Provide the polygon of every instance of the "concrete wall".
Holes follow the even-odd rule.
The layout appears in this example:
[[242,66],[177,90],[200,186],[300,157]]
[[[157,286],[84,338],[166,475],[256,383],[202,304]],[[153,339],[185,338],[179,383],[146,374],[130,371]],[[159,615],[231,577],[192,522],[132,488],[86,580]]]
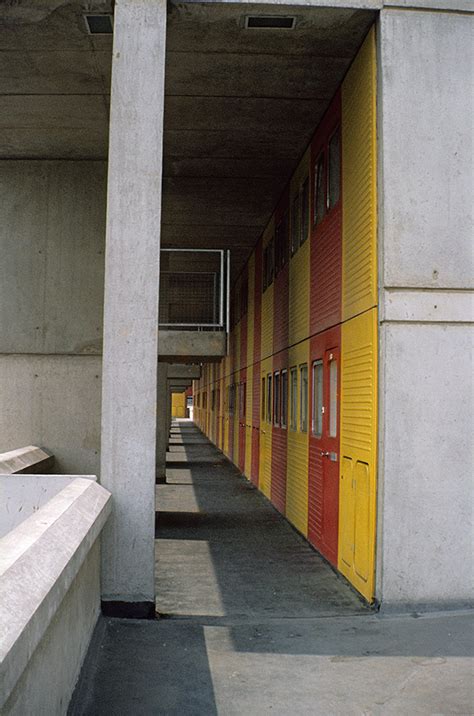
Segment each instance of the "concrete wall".
[[[92,479],[59,476],[55,479],[66,483],[59,492],[2,538],[0,545],[0,629],[2,636],[0,647],[0,712],[5,715],[46,714],[53,716],[65,714],[100,611],[100,534],[111,510],[110,494]],[[22,487],[19,481],[29,478],[3,477],[10,482],[20,501],[22,497]],[[54,493],[55,485],[43,483],[44,487]],[[43,480],[36,476],[30,476],[29,480]],[[24,496],[27,509],[30,497]]]
[[379,130],[380,353],[380,441],[377,597],[386,609],[422,605],[460,605],[472,599],[472,542],[473,414],[472,373],[473,267],[472,228],[472,73],[473,69],[472,16],[450,13],[391,10],[381,12],[379,27]]
[[2,198],[2,221],[0,225],[0,375],[0,452],[31,443],[46,447],[56,453],[58,470],[62,472],[98,472],[100,439],[100,393],[105,225],[106,164],[98,161],[1,161],[0,166],[0,190]]

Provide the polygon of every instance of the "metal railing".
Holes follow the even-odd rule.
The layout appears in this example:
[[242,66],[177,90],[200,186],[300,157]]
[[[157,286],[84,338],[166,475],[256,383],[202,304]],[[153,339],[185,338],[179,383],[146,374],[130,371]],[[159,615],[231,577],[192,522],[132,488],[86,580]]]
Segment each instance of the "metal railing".
[[166,329],[228,331],[230,278],[229,274],[230,251],[211,249],[161,249],[159,328]]

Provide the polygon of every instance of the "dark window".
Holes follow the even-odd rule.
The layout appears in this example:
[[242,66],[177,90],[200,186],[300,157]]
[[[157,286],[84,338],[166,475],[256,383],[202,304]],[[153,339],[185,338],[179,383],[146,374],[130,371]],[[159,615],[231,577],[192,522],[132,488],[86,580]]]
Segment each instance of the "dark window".
[[281,427],[286,429],[287,425],[288,403],[288,375],[287,370],[283,370],[281,376]]
[[291,255],[293,256],[296,252],[298,248],[299,244],[300,230],[300,198],[298,193],[293,199],[291,215]]
[[270,373],[267,377],[267,384],[266,407],[266,421],[271,424],[272,420],[272,376]]
[[274,375],[273,401],[273,418],[275,427],[280,425],[280,373],[276,372]]
[[262,281],[263,291],[264,293],[267,287],[267,280],[268,270],[267,266],[268,258],[268,248],[265,248],[263,252],[262,273]]
[[268,264],[268,272],[267,285],[269,286],[272,284],[274,276],[274,239],[272,238],[269,243],[267,248],[268,248],[267,260]]
[[329,142],[329,156],[328,179],[328,188],[327,205],[329,209],[333,208],[338,202],[340,195],[341,166],[340,137],[340,132],[339,127],[332,136]]
[[261,420],[264,421],[265,419],[265,395],[266,397],[265,388],[265,377],[262,377],[261,382]]
[[301,226],[300,245],[304,243],[308,237],[309,229],[309,178],[307,177],[304,182],[302,186],[301,193]]
[[278,224],[275,235],[275,277],[282,268],[286,265],[288,258],[288,216],[286,212]]
[[248,310],[248,282],[246,279],[242,284],[241,288],[240,307],[240,316],[242,317],[246,315]]
[[324,155],[320,154],[315,164],[314,183],[314,224],[318,224],[323,218],[325,210],[325,192],[324,169]]

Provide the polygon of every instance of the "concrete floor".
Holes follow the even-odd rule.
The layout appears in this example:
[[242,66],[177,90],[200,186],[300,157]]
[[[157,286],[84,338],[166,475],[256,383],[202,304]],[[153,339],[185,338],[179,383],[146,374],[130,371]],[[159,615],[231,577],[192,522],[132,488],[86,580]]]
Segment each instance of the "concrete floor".
[[471,615],[460,613],[382,617],[365,607],[355,593],[189,422],[179,421],[173,428],[168,460],[167,485],[157,485],[157,610],[161,618],[155,622],[103,619],[99,624],[70,712],[75,715],[165,714],[170,716],[255,715],[266,713],[286,715],[303,714],[474,714],[473,670],[472,665],[473,636]]

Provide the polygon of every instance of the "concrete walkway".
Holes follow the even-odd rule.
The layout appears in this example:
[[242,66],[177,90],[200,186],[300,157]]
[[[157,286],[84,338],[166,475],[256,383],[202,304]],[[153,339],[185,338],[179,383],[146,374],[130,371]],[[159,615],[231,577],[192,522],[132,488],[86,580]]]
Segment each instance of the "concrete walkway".
[[77,690],[71,714],[95,715],[162,714],[181,716],[293,714],[474,714],[472,655],[473,632],[469,613],[382,617],[370,611],[346,583],[309,546],[273,508],[188,421],[178,421],[173,427],[167,462],[167,485],[157,485],[157,610],[161,618],[154,622],[127,620],[101,620]]

